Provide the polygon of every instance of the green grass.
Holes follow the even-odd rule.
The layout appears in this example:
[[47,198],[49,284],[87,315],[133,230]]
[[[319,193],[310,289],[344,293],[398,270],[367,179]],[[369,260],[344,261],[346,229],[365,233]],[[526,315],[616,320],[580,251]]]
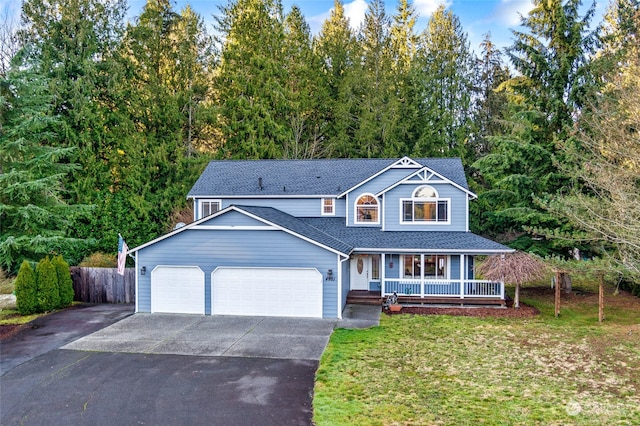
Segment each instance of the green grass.
[[626,295],[612,296],[610,290],[605,302],[606,322],[597,322],[597,294],[581,292],[563,300],[560,318],[554,318],[552,291],[530,291],[524,289],[522,302],[538,307],[542,314],[533,318],[483,318],[442,316],[382,315],[380,327],[364,330],[335,330],[321,360],[316,379],[314,402],[314,421],[319,425],[393,425],[436,424],[561,425],[640,424],[640,299]]
[[25,324],[36,319],[41,316],[46,315],[44,314],[21,315],[18,311],[14,309],[0,309],[0,326],[5,325],[18,325]]

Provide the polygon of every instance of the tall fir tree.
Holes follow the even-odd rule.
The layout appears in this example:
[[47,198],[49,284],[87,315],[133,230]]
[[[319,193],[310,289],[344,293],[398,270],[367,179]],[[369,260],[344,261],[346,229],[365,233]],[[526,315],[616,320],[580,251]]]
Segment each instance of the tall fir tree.
[[509,101],[509,128],[505,135],[491,139],[491,153],[475,163],[489,189],[478,196],[490,211],[480,220],[483,224],[483,231],[516,248],[544,255],[568,253],[572,243],[560,238],[545,239],[544,235],[555,232],[572,233],[569,222],[551,215],[541,205],[569,184],[568,176],[558,170],[558,164],[575,161],[575,158],[565,156],[561,146],[573,143],[569,136],[576,116],[595,84],[589,59],[594,49],[595,35],[589,27],[594,8],[590,8],[582,18],[579,13],[580,1],[536,0],[533,9],[521,22],[526,31],[514,31],[515,42],[508,50],[509,58],[519,75],[502,84]]
[[216,92],[222,100],[219,111],[221,133],[225,139],[219,155],[224,158],[279,158],[283,156],[283,146],[291,140],[292,134],[287,118],[290,114],[289,100],[291,96],[287,83],[288,77],[284,62],[285,54],[285,38],[282,7],[279,0],[237,0],[222,8],[222,16],[216,18],[221,48],[220,65],[214,82]]
[[87,212],[88,206],[66,204],[66,198],[65,177],[77,167],[68,160],[75,148],[64,147],[62,119],[53,113],[54,105],[53,98],[49,93],[49,81],[33,71],[37,66],[15,60],[14,66],[5,78],[0,80],[0,223],[0,265],[13,273],[25,259],[36,261],[48,253],[57,252],[79,260],[79,252],[90,242],[76,237],[72,232],[72,219]]
[[417,55],[414,77],[417,81],[417,98],[414,102],[421,104],[419,120],[422,132],[412,149],[412,154],[416,156],[459,156],[467,163],[470,155],[469,137],[475,133],[473,118],[475,93],[474,79],[476,60],[458,17],[441,5],[430,18],[428,25],[422,35]]
[[322,70],[327,83],[329,97],[327,119],[327,146],[329,150],[329,155],[335,157],[347,157],[352,156],[352,143],[356,126],[353,121],[357,119],[357,105],[354,90],[353,77],[356,63],[359,59],[359,53],[355,37],[352,31],[341,0],[335,0],[329,18],[324,21],[319,35],[315,38],[315,48],[322,61]]

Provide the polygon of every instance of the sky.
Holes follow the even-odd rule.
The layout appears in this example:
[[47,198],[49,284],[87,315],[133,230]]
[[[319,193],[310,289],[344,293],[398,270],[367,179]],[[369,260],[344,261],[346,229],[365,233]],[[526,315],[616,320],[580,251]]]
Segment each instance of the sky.
[[[511,45],[513,39],[510,29],[517,29],[521,15],[526,16],[532,7],[531,0],[413,0],[413,4],[420,17],[416,26],[418,30],[423,30],[429,17],[442,2],[460,19],[463,29],[467,33],[472,49],[477,51],[485,33],[491,33],[491,38],[495,45],[501,48]],[[286,14],[293,5],[298,5],[315,35],[319,32],[323,21],[328,17],[333,6],[333,0],[281,0]],[[213,16],[219,14],[218,6],[228,4],[227,0],[173,0],[174,8],[178,11],[188,4],[201,15],[207,24],[209,31],[213,32],[212,26]],[[345,11],[353,28],[357,28],[364,18],[367,7],[367,0],[343,0]],[[0,17],[7,15],[19,16],[20,0],[0,0]],[[129,8],[128,18],[132,19],[140,14],[147,0],[128,0]],[[608,0],[598,0],[594,22],[598,23],[608,4]],[[397,7],[397,0],[385,0],[388,15],[393,16]],[[591,0],[582,0],[589,6]]]

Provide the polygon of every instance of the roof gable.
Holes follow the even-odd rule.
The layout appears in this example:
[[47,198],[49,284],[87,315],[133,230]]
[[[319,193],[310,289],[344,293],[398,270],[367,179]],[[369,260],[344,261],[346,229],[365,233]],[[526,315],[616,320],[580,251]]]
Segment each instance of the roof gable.
[[424,167],[410,175],[377,193],[376,196],[379,196],[385,193],[403,183],[427,184],[438,183],[446,183],[454,186],[469,195],[472,199],[478,197],[465,186],[464,187],[427,167]]
[[248,226],[220,225],[218,219],[224,219],[225,215],[238,213],[255,220],[257,224],[263,224],[262,228],[273,227],[303,239],[311,243],[346,257],[353,248],[347,244],[292,216],[279,210],[270,207],[238,206],[232,205],[216,213],[184,226],[171,232],[130,250],[130,252],[135,252],[182,232],[192,229],[219,229],[223,227],[239,229],[258,229],[258,226]]
[[231,160],[211,161],[189,192],[188,198],[223,197],[227,198],[242,197],[337,197],[359,186],[391,168],[404,168],[409,172],[426,167],[462,187],[467,189],[467,184],[460,158],[435,158],[413,159],[404,157],[400,159],[325,159],[303,160]]

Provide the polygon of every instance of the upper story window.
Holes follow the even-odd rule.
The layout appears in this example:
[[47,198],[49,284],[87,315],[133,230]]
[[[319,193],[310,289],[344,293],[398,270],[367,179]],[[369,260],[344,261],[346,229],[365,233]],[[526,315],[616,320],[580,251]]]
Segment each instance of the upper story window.
[[324,215],[331,216],[335,215],[335,199],[331,198],[323,198],[322,201],[322,209],[321,214]]
[[374,196],[369,194],[366,194],[359,197],[356,202],[356,223],[379,223],[379,205],[378,201]]
[[414,192],[411,199],[401,199],[401,223],[416,223],[449,224],[450,199],[441,199],[436,191],[433,187],[425,185],[417,188]]
[[200,208],[200,215],[199,219],[208,216],[217,212],[221,209],[221,200],[199,200]]

